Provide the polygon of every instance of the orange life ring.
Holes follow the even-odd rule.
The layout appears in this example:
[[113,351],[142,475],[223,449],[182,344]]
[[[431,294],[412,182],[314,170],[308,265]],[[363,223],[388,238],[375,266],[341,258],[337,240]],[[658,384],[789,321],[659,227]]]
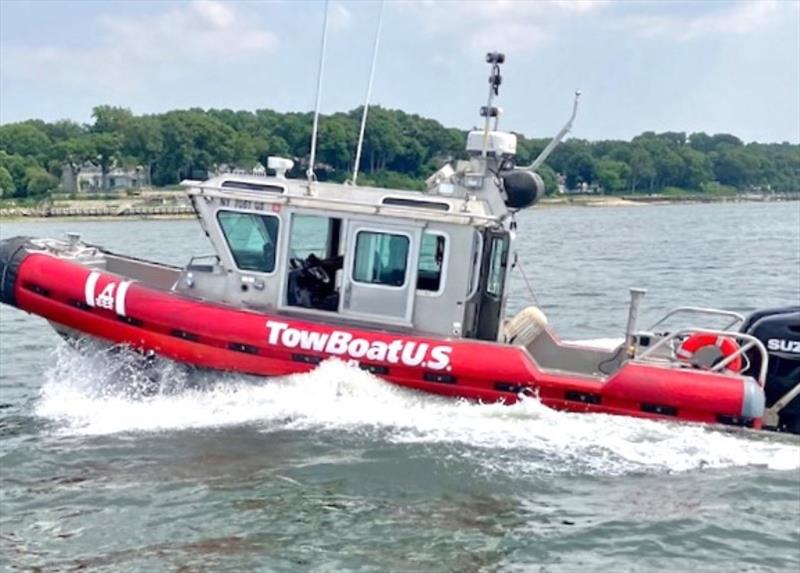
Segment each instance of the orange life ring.
[[[713,365],[699,365],[692,359],[698,351],[707,347],[713,347],[717,348],[721,356],[714,360],[714,364],[723,360],[737,352],[741,348],[733,338],[705,332],[698,332],[691,335],[683,341],[676,352],[678,359],[699,368],[710,369]],[[742,369],[742,355],[740,354],[733,359],[722,371],[734,374],[739,373]]]

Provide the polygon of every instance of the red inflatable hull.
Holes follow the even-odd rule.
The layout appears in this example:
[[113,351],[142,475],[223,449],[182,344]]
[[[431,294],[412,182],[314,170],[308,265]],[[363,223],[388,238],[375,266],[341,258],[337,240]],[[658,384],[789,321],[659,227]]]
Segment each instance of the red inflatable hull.
[[[709,423],[737,420],[743,410],[744,390],[741,378],[686,369],[628,362],[608,379],[541,370],[523,347],[478,341],[419,336],[352,328],[251,311],[195,299],[146,286],[109,273],[99,272],[46,254],[32,253],[21,262],[14,290],[17,307],[51,321],[116,344],[125,344],[188,364],[214,369],[266,376],[277,376],[308,371],[323,359],[334,357],[357,362],[360,367],[399,385],[437,394],[493,402],[515,402],[521,392],[536,394],[545,405],[557,409]],[[756,419],[747,422],[758,429],[762,420]]]

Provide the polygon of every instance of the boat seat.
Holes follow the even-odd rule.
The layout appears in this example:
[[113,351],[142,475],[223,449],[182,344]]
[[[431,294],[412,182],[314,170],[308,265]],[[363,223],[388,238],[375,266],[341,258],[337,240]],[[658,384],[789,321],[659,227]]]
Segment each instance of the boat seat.
[[606,375],[620,366],[619,354],[616,349],[602,349],[569,344],[561,344],[547,328],[548,320],[542,311],[534,306],[529,306],[521,311],[504,325],[504,339],[506,343],[525,347],[539,366],[545,369],[594,376]]
[[538,307],[532,306],[528,306],[515,315],[514,317],[505,323],[503,328],[504,334],[504,342],[511,344],[520,345],[527,348],[545,329],[548,323],[546,316]]

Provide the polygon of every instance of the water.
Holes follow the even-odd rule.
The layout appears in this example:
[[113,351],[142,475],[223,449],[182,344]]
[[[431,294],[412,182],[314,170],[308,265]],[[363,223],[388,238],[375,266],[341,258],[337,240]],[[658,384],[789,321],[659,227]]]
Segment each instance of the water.
[[[339,362],[327,362],[309,374],[265,381],[242,376],[192,373],[170,362],[144,366],[133,356],[88,345],[79,353],[62,343],[42,320],[2,306],[0,326],[0,570],[179,571],[608,571],[797,571],[800,566],[800,441],[796,437],[711,430],[703,427],[553,412],[530,399],[512,407],[457,402],[396,388]],[[576,208],[543,209],[520,215],[520,254],[539,303],[565,338],[619,337],[624,327],[629,285],[649,288],[642,320],[646,324],[677,304],[715,305],[742,311],[800,301],[800,209],[796,203],[590,209]],[[210,251],[194,221],[2,221],[0,235],[59,235],[67,230],[80,230],[86,239],[131,254],[181,264],[192,254]],[[515,274],[511,308],[531,303],[524,282]]]

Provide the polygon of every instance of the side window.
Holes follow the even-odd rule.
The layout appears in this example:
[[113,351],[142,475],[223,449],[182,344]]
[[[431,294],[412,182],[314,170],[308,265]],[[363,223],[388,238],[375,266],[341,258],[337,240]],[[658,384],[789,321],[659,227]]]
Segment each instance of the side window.
[[471,264],[471,271],[469,277],[466,295],[470,297],[475,294],[479,281],[482,246],[481,234],[476,231],[473,234],[471,257],[470,266]]
[[292,225],[289,244],[291,257],[304,259],[312,254],[323,260],[328,255],[328,249],[329,231],[331,218],[314,215],[294,214],[292,218]]
[[506,263],[505,251],[506,243],[502,237],[493,237],[492,240],[490,256],[490,266],[486,286],[486,290],[487,294],[497,297],[502,295]]
[[353,280],[358,282],[378,285],[401,286],[406,283],[406,272],[409,250],[409,240],[406,236],[393,234],[367,231],[359,231],[357,234],[355,252],[355,262],[353,270]]
[[431,233],[423,233],[418,268],[417,289],[426,291],[437,292],[440,288],[442,281],[442,275],[445,253],[445,244],[446,240],[444,236]]
[[279,224],[279,219],[273,216],[227,211],[221,211],[216,215],[238,269],[269,273],[275,270],[276,248]]

